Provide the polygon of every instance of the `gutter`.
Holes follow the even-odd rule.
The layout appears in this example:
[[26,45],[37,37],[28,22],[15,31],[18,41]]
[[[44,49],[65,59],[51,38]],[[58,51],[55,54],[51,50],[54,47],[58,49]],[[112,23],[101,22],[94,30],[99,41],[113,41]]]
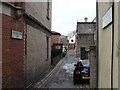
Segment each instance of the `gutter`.
[[[30,19],[28,20],[33,20],[31,21],[36,23],[36,25],[38,25],[45,29],[50,35],[51,37],[52,33],[51,30],[50,30],[39,21],[31,15],[29,13],[25,12],[24,15],[23,15],[25,20],[26,20]],[[30,21],[24,21],[28,23]],[[44,30],[43,32],[45,32]],[[26,18],[27,18],[27,19],[26,19]]]
[[23,7],[16,6],[8,2],[1,2],[5,4],[6,4],[15,9],[21,10],[25,10],[24,9]]

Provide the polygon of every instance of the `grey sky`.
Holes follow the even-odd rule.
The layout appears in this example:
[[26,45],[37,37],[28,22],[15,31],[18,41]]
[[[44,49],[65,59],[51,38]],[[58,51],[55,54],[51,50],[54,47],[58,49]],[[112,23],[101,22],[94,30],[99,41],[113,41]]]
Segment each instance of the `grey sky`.
[[69,33],[71,31],[75,30],[76,28],[77,21],[84,21],[84,17],[88,17],[88,21],[92,21],[95,18],[96,14],[95,16],[96,12],[96,0],[52,0],[52,30],[55,31],[56,31],[62,34],[63,35],[67,35],[67,33]]

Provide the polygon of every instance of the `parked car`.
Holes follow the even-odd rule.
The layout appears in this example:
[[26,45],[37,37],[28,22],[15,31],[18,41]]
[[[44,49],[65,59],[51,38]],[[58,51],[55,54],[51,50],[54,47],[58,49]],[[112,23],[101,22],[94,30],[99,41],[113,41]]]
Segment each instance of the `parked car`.
[[76,65],[75,63],[74,66],[76,66],[73,74],[73,79],[75,85],[77,83],[80,82],[87,80],[89,83],[90,77],[90,61],[88,60],[79,60]]
[[65,57],[67,53],[67,48],[65,47],[63,47],[62,51],[63,57]]

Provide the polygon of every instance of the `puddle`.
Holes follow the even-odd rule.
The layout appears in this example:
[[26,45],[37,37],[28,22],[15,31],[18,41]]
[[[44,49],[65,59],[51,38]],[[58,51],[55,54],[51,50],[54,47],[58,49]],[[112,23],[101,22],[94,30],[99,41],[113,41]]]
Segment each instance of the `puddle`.
[[73,72],[75,68],[74,64],[76,63],[68,63],[66,64],[62,67],[65,71],[66,73],[73,74]]

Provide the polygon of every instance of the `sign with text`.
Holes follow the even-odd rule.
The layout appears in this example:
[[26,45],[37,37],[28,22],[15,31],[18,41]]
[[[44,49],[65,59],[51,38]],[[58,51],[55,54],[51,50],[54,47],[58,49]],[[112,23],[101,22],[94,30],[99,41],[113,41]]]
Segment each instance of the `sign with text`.
[[104,15],[102,18],[102,28],[104,28],[109,25],[112,21],[112,6]]
[[12,38],[18,39],[22,39],[22,32],[17,31],[13,30],[12,31]]

